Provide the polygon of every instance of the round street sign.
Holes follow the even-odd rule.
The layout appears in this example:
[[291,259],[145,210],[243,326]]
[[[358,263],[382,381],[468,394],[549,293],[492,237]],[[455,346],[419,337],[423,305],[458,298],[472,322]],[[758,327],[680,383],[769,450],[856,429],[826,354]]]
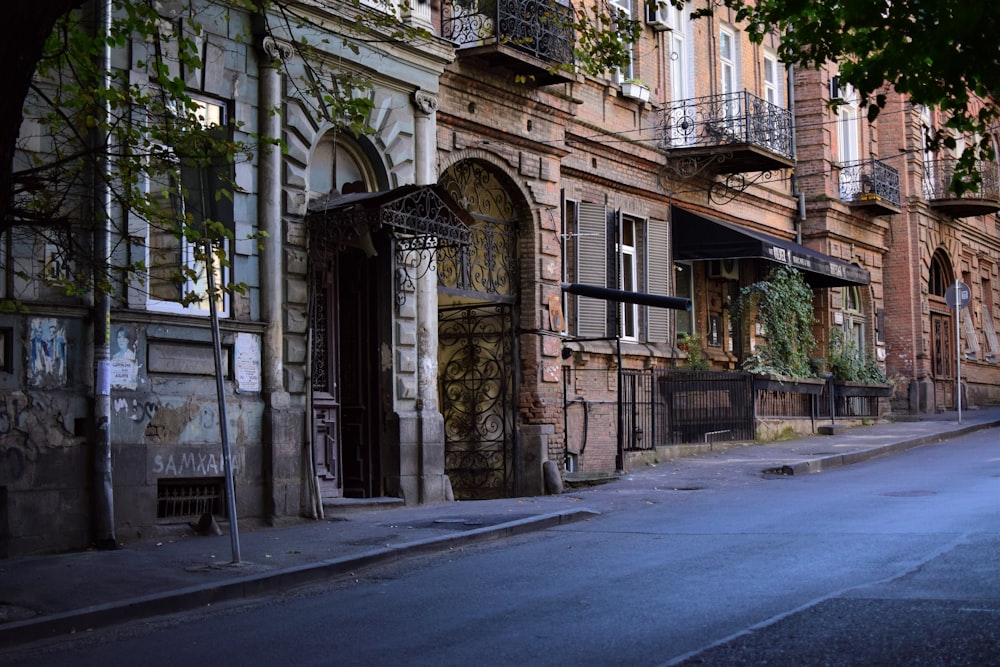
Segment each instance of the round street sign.
[[952,308],[956,308],[956,303],[958,308],[966,308],[971,298],[971,290],[964,282],[958,281],[949,286],[946,291],[945,298],[947,305]]

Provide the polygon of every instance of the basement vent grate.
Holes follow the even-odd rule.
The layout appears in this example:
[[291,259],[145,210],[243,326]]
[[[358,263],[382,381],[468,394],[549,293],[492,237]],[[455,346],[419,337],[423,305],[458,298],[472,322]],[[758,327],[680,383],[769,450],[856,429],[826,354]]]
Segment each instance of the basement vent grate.
[[198,518],[207,513],[225,516],[223,478],[197,478],[195,479],[158,479],[157,484],[157,518]]

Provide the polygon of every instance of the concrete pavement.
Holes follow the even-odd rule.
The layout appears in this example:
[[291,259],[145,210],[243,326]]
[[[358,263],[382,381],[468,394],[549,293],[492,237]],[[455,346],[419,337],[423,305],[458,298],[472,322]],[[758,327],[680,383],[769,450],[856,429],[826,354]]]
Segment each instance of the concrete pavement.
[[753,483],[768,475],[815,473],[1000,425],[1000,406],[963,411],[962,424],[955,413],[928,416],[918,421],[896,421],[858,427],[828,436],[819,435],[774,443],[727,446],[692,456],[634,468],[615,481],[597,486],[569,488],[559,496],[441,503],[417,507],[353,511],[350,505],[328,508],[326,519],[273,528],[243,527],[240,531],[241,563],[233,564],[230,535],[203,537],[192,532],[124,543],[119,549],[16,558],[0,561],[0,649],[140,618],[172,613],[224,602],[274,594],[299,586],[347,576],[361,569],[411,556],[456,549],[628,509],[666,492]]

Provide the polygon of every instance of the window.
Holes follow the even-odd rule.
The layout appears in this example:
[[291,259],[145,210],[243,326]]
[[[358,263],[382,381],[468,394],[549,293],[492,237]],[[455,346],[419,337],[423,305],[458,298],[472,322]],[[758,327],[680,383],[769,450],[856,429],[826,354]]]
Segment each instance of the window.
[[932,258],[929,274],[928,285],[929,294],[943,298],[951,281],[948,275],[949,273],[945,261],[938,251]]
[[931,146],[931,141],[934,131],[932,114],[930,108],[921,105],[920,110],[921,134],[923,165],[923,181],[925,198],[933,198],[937,189],[936,184],[937,177],[935,168],[936,164],[934,152]]
[[[636,78],[634,63],[634,43],[627,43],[628,59],[628,64],[617,72],[618,77],[620,81],[625,81]],[[611,0],[610,3],[613,9],[617,9],[624,17],[631,19],[633,15],[632,12],[632,0]]]
[[722,27],[719,34],[720,84],[720,92],[723,97],[723,105],[722,110],[724,118],[727,122],[727,131],[732,135],[742,135],[739,118],[741,114],[740,80],[738,62],[738,46],[736,33],[728,27]]
[[[231,197],[215,193],[220,178],[224,178],[230,168],[228,161],[221,156],[210,165],[191,165],[177,155],[173,147],[160,145],[153,149],[147,185],[150,201],[155,210],[145,231],[145,239],[139,243],[144,252],[143,259],[148,272],[144,286],[146,307],[151,310],[189,314],[208,314],[209,308],[206,246],[182,234],[181,225],[192,226],[208,219],[228,225],[232,223]],[[195,99],[197,121],[219,138],[225,131],[225,107],[217,103]],[[222,241],[213,245],[211,260],[216,288],[223,287],[228,281],[227,270],[222,264],[229,251],[228,242]],[[218,298],[220,314],[226,314],[228,302],[224,295]]]
[[690,83],[691,79],[689,69],[690,65],[688,32],[691,24],[687,11],[670,5],[665,10],[669,13],[672,29],[669,33],[669,51],[671,86],[671,100],[675,102],[693,97]]
[[763,61],[763,72],[764,94],[765,99],[770,103],[777,106],[783,106],[779,76],[780,69],[777,57],[771,53],[765,53]]
[[[617,288],[626,291],[639,291],[637,260],[637,225],[642,223],[633,218],[622,215],[619,231],[619,241],[617,246],[619,279]],[[639,310],[636,304],[621,303],[620,307],[619,320],[619,332],[623,340],[638,341],[638,325]]]
[[669,5],[663,11],[668,12],[673,28],[667,33],[670,83],[670,114],[671,141],[676,145],[681,146],[697,141],[697,133],[692,119],[697,116],[693,101],[694,95],[692,84],[693,79],[691,50],[692,46],[690,37],[691,23],[688,9],[679,9]]
[[[564,268],[567,282],[664,295],[669,293],[669,273],[667,224],[663,221],[651,220],[607,210],[604,206],[587,202],[574,202],[567,200],[564,204]],[[592,298],[576,296],[568,300],[567,310],[569,331],[577,337],[604,339],[618,336],[628,341],[668,342],[668,313],[665,309],[627,304],[620,304]],[[620,325],[617,333],[614,326],[616,319]]]
[[865,343],[864,318],[861,299],[860,289],[856,286],[843,287],[843,301],[844,321],[843,326],[845,343],[854,346],[861,355],[866,351]]
[[720,31],[719,51],[720,61],[720,91],[724,96],[738,92],[737,46],[735,33],[731,29],[723,27]]
[[843,93],[843,103],[837,107],[837,122],[838,160],[841,167],[839,175],[840,185],[840,194],[842,199],[847,199],[856,191],[859,180],[859,167],[857,163],[859,159],[859,121],[857,99],[856,95],[851,87],[846,87]]
[[309,161],[309,191],[314,196],[324,196],[332,193],[349,194],[355,192],[366,192],[378,190],[378,185],[376,175],[369,161],[365,158],[362,148],[355,142],[340,134],[331,133],[325,136],[317,145]]

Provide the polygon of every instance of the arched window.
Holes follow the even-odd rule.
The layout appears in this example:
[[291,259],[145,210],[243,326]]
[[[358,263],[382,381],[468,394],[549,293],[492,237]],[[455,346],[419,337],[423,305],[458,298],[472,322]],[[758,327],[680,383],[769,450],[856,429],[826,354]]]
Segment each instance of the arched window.
[[944,297],[951,280],[946,259],[940,251],[934,253],[931,261],[928,284],[928,290],[930,294],[935,296]]
[[359,145],[352,139],[342,134],[331,132],[324,136],[315,148],[311,157],[308,175],[310,192],[317,196],[327,195],[332,193],[347,194],[355,192],[371,192],[379,189],[375,171]]
[[843,289],[844,333],[845,340],[854,344],[859,352],[865,352],[865,336],[864,317],[859,286],[850,286]]

